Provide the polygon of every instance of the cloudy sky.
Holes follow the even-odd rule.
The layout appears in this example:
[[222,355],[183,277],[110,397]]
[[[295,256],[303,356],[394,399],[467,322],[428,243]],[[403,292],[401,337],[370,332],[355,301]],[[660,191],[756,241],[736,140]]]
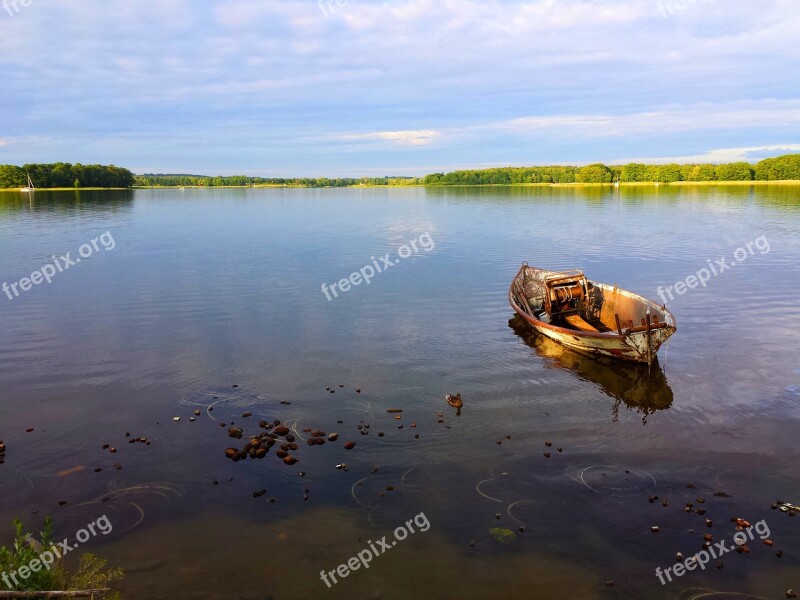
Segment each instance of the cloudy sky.
[[0,163],[53,162],[113,163],[141,172],[310,176],[415,175],[466,167],[643,160],[651,162],[753,160],[800,149],[800,4],[795,0],[443,0],[0,0]]

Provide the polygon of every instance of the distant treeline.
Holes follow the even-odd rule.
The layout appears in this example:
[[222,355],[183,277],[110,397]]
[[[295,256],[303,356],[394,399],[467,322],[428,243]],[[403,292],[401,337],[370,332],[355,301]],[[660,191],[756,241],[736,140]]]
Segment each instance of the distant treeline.
[[146,187],[219,187],[274,186],[318,188],[327,187],[435,185],[486,185],[575,183],[648,182],[763,181],[800,180],[800,154],[792,154],[763,160],[755,164],[740,162],[725,164],[679,164],[649,165],[638,163],[610,166],[600,163],[583,166],[549,166],[511,167],[429,174],[423,178],[404,177],[352,178],[270,178],[239,176],[210,176],[179,174],[155,174],[133,175],[129,170],[114,166],[72,164],[68,163],[12,165],[0,165],[0,188],[18,188],[26,186],[29,174],[36,188],[95,187],[109,188]]
[[427,175],[422,181],[426,185],[476,185],[542,183],[609,183],[617,181],[626,182],[657,182],[668,183],[681,181],[700,182],[707,181],[800,180],[800,154],[792,154],[763,160],[755,164],[740,162],[716,165],[712,164],[678,164],[650,165],[635,163],[619,166],[610,166],[600,163],[580,167],[570,166],[553,166],[465,170]]
[[141,187],[236,187],[260,185],[295,187],[348,187],[362,185],[384,186],[417,185],[421,183],[420,179],[406,177],[356,178],[268,178],[241,176],[211,176],[172,174],[146,174],[135,176],[135,185]]
[[36,188],[79,188],[84,187],[123,188],[132,187],[134,180],[134,176],[129,170],[111,165],[88,165],[64,163],[52,164],[27,164],[20,167],[12,165],[0,165],[0,188],[20,188],[28,185],[28,174]]

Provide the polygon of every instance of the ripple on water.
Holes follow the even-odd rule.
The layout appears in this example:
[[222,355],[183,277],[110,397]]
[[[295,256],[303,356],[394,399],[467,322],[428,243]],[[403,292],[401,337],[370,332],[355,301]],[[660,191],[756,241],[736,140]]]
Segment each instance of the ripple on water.
[[233,414],[242,409],[253,408],[264,408],[278,401],[267,394],[250,392],[237,386],[233,387],[212,386],[202,390],[191,392],[179,400],[180,405],[203,408],[208,417],[213,420],[217,420],[210,409],[217,407],[224,412],[226,408]]
[[612,465],[594,465],[581,468],[571,468],[568,474],[571,478],[592,490],[601,494],[622,497],[640,495],[656,487],[656,479],[648,472],[620,465]]
[[693,588],[682,591],[676,600],[763,600],[767,600],[767,598],[746,593],[719,591],[703,588]]
[[59,518],[59,523],[78,526],[85,523],[90,523],[98,518],[98,515],[105,515],[114,528],[121,532],[127,532],[139,526],[149,517],[163,513],[166,503],[181,500],[184,495],[182,488],[170,482],[149,482],[128,486],[122,485],[116,479],[108,483],[107,491],[93,499],[66,508]]

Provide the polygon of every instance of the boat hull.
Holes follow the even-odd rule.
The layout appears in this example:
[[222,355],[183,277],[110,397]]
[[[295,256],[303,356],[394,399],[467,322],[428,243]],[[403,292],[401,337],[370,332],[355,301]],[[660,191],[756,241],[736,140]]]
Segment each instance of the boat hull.
[[529,306],[523,305],[524,295],[520,293],[524,286],[525,271],[532,268],[524,264],[509,288],[509,301],[513,309],[531,328],[557,342],[577,351],[609,357],[621,360],[640,362],[650,364],[655,360],[659,349],[677,330],[674,317],[670,312],[656,303],[641,296],[606,284],[591,282],[593,286],[601,290],[604,298],[605,311],[613,313],[618,310],[634,315],[657,315],[659,319],[659,327],[628,327],[619,333],[615,331],[600,333],[580,331],[545,322],[532,313]]

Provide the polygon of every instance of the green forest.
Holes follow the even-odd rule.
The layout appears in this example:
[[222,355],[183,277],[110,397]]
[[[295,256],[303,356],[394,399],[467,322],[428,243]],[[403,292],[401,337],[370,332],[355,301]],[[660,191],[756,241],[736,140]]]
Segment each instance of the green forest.
[[610,166],[600,163],[583,166],[552,166],[506,167],[430,174],[422,178],[407,177],[349,178],[267,178],[243,176],[210,176],[179,174],[155,174],[133,175],[129,170],[114,166],[72,164],[68,163],[12,165],[0,165],[0,188],[18,188],[26,186],[29,174],[36,188],[69,188],[186,187],[218,187],[273,186],[318,188],[326,187],[437,185],[498,185],[521,184],[608,183],[619,181],[625,183],[736,181],[773,181],[800,180],[800,154],[791,154],[763,160],[757,163],[738,162],[726,164],[677,164],[649,165],[638,163]]
[[53,164],[26,164],[21,167],[12,165],[0,165],[0,188],[18,188],[28,186],[28,174],[36,188],[83,188],[87,187],[110,188],[124,188],[131,187],[134,182],[134,176],[129,170],[115,166],[71,164],[67,163],[55,163]]
[[761,181],[800,180],[800,154],[792,154],[763,160],[755,164],[740,162],[725,164],[677,164],[651,165],[632,163],[620,166],[610,166],[600,163],[580,167],[572,166],[543,166],[496,168],[477,170],[462,170],[449,173],[436,173],[425,176],[421,183],[425,185],[481,185],[570,183],[653,182],[669,183],[682,181],[693,182],[718,181]]
[[403,177],[359,178],[271,178],[251,177],[242,175],[234,176],[209,176],[174,174],[145,174],[135,176],[135,186],[140,187],[210,187],[275,186],[298,187],[348,187],[362,185],[382,186],[399,185],[418,185],[422,182],[418,178]]

